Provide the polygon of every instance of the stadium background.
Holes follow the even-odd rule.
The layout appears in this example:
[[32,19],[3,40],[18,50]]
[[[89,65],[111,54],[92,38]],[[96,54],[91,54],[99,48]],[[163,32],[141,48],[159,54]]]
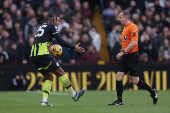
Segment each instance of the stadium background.
[[[152,86],[160,90],[166,90],[170,88],[170,86],[167,81],[170,79],[168,76],[169,72],[168,68],[170,59],[170,48],[169,44],[170,38],[170,0],[99,0],[95,1],[85,0],[1,0],[0,3],[0,90],[40,90],[44,80],[33,65],[29,56],[30,54],[31,47],[36,31],[41,24],[47,21],[48,14],[54,13],[58,15],[61,19],[59,28],[58,28],[63,39],[73,44],[80,42],[82,47],[86,48],[86,53],[82,54],[78,54],[72,50],[63,47],[63,55],[57,60],[63,68],[68,74],[69,78],[75,83],[75,86],[78,91],[84,84],[89,90],[115,90],[115,78],[117,60],[115,58],[116,54],[121,51],[121,46],[120,37],[123,26],[120,25],[117,21],[118,15],[121,10],[127,10],[131,12],[131,21],[137,25],[139,30],[139,43],[140,59],[141,63],[140,70],[141,77]],[[56,82],[52,91],[64,91],[60,83]],[[131,90],[131,89],[135,90],[131,83],[127,76],[127,83],[124,88]],[[29,87],[32,81],[35,82],[31,88]],[[79,84],[81,84],[79,88],[77,88]]]

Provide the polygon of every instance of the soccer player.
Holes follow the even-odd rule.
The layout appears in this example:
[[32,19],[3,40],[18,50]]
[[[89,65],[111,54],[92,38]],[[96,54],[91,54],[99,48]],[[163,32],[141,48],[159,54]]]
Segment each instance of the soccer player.
[[129,72],[132,82],[136,85],[150,92],[151,95],[150,95],[153,99],[153,104],[156,104],[158,99],[157,94],[158,91],[155,89],[153,89],[147,84],[139,78],[139,65],[138,40],[138,29],[136,25],[130,22],[130,18],[131,14],[128,11],[124,10],[121,12],[120,12],[118,20],[124,27],[121,37],[122,45],[122,51],[116,55],[117,60],[119,60],[118,65],[118,71],[116,77],[116,84],[117,98],[113,103],[107,104],[110,105],[123,105],[122,96],[123,90],[123,86],[122,82],[124,75],[128,72]]
[[80,90],[82,91],[76,92],[74,91],[72,87],[71,83],[67,76],[66,76],[64,71],[60,66],[54,57],[50,54],[48,49],[51,44],[52,40],[52,37],[56,39],[58,43],[65,47],[73,49],[78,52],[83,53],[81,52],[85,52],[85,49],[79,46],[80,43],[74,46],[68,43],[62,39],[57,29],[60,22],[60,18],[57,15],[54,14],[50,15],[47,22],[42,24],[37,31],[36,35],[35,36],[34,42],[32,46],[31,52],[31,56],[34,64],[45,78],[46,79],[43,88],[43,96],[41,104],[41,106],[54,106],[48,103],[48,96],[50,92],[53,81],[53,74],[54,74],[59,77],[59,79],[64,87],[66,88],[71,95],[73,100],[76,101],[84,94],[85,90],[85,89]]

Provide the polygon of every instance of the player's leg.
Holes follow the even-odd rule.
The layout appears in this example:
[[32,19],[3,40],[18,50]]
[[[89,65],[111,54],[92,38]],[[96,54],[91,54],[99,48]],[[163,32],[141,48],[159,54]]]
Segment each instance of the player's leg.
[[45,79],[45,82],[43,86],[43,96],[41,104],[41,106],[54,106],[48,103],[48,96],[49,96],[53,81],[53,74],[50,72],[46,73],[43,74],[43,75]]
[[68,91],[71,95],[74,101],[76,101],[84,94],[85,90],[85,89],[80,90],[82,91],[77,92],[76,93],[72,87],[71,83],[69,79],[66,75],[63,69],[60,67],[60,68],[52,72],[57,76],[58,76],[60,81],[62,84]]
[[157,94],[158,91],[156,89],[152,89],[147,83],[146,85],[146,82],[142,80],[141,81],[137,75],[137,77],[133,76],[131,76],[131,79],[134,84],[142,88],[143,89],[144,89],[150,92],[151,96],[153,99],[153,104],[156,104],[158,99]]
[[71,95],[73,97],[77,96],[76,95],[76,93],[73,89],[71,83],[69,79],[65,74],[64,70],[60,67],[60,68],[52,72],[57,76],[58,76],[60,81],[62,84],[68,91]]
[[43,96],[41,104],[41,106],[52,106],[52,105],[48,103],[48,98],[51,88],[53,81],[53,74],[48,69],[51,65],[51,60],[49,56],[47,55],[43,55],[39,56],[33,57],[32,58],[34,64],[38,69],[44,77],[45,78],[45,82],[43,86]]

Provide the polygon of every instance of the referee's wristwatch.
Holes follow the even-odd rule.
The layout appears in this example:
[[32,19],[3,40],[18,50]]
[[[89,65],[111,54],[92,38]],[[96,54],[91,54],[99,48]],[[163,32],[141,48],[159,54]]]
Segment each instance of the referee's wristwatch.
[[125,50],[122,50],[123,53],[125,53]]

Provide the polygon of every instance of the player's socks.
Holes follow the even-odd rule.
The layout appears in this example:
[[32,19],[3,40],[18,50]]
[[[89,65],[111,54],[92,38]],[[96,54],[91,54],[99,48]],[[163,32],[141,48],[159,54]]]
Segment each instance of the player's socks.
[[49,80],[46,80],[43,87],[43,97],[42,101],[45,102],[47,102],[48,96],[50,92],[51,88],[53,82]]
[[147,84],[143,81],[141,80],[140,79],[137,85],[137,86],[141,87],[141,88],[146,90],[150,92],[151,94],[153,92],[152,88]]
[[47,102],[48,97],[47,99],[47,97],[43,97],[42,101],[45,102]]
[[76,92],[73,90],[69,92],[73,98],[74,97],[76,96]]
[[117,95],[117,99],[120,101],[122,101],[123,86],[122,81],[116,81],[116,87]]
[[62,75],[64,76],[59,77],[59,79],[62,84],[68,91],[71,95],[73,97],[77,96],[76,95],[76,93],[73,89],[70,81],[66,75]]

